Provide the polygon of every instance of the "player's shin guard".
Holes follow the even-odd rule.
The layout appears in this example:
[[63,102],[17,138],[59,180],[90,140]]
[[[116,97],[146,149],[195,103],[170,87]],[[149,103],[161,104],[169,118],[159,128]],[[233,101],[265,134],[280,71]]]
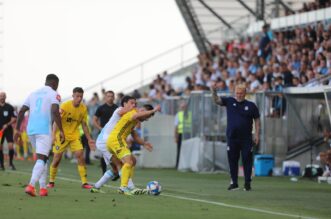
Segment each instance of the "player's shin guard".
[[77,166],[78,170],[81,180],[82,184],[88,183],[87,182],[87,174],[86,167],[81,165],[79,165]]
[[132,165],[125,163],[122,168],[121,173],[122,171],[121,180],[121,187],[123,188],[128,186],[128,181],[132,173]]
[[58,169],[56,166],[56,168],[51,165],[50,166],[50,177],[49,181],[51,182],[55,182],[55,180],[57,173]]

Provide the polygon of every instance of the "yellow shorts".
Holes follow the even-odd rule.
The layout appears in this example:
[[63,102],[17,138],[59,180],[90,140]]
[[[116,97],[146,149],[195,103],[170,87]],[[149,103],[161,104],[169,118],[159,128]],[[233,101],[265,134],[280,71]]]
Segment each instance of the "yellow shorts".
[[131,155],[131,151],[128,148],[126,143],[121,145],[119,142],[113,141],[114,142],[107,141],[107,144],[106,144],[109,151],[119,159],[121,159],[126,156],[129,155]]
[[61,153],[65,151],[69,146],[71,148],[69,149],[73,152],[81,150],[83,150],[83,147],[81,142],[80,139],[72,140],[65,140],[65,141],[62,145],[58,138],[57,137],[54,145],[53,148],[53,153]]

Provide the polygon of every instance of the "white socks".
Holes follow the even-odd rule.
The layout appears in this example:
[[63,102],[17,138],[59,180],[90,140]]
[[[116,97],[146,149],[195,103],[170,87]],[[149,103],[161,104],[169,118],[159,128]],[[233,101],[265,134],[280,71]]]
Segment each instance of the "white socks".
[[30,180],[30,184],[33,186],[35,186],[36,182],[40,179],[43,172],[44,171],[45,163],[43,160],[39,159],[36,162],[32,171],[32,175]]
[[46,184],[48,172],[48,160],[44,166],[44,169],[39,180],[40,189],[41,188],[46,188]]
[[101,177],[97,183],[95,183],[94,187],[98,189],[100,188],[112,178],[114,174],[113,173],[111,170],[107,170],[102,177]]
[[[104,175],[100,178],[98,182],[95,183],[94,187],[98,189],[99,189],[111,179],[114,175],[112,171],[111,170],[107,170]],[[131,189],[135,188],[135,186],[131,178],[130,178],[128,182],[128,188]],[[119,173],[120,177],[121,175],[121,170]]]

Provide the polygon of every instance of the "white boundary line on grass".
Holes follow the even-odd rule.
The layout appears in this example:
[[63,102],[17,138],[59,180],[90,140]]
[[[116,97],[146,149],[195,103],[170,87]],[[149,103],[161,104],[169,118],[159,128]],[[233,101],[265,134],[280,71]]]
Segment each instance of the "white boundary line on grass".
[[[162,196],[164,196],[178,199],[191,201],[215,205],[229,208],[233,208],[250,211],[268,214],[274,215],[291,217],[295,218],[310,219],[316,219],[312,217],[306,217],[306,216],[290,214],[273,211],[260,209],[256,208],[245,207],[237,205],[226,204],[221,202],[210,201],[201,199],[192,198],[181,196],[174,195],[163,193],[162,192]],[[58,177],[56,178],[64,181],[75,182],[81,182],[80,180],[76,180],[71,178],[62,177]],[[22,174],[26,175],[30,175],[31,173],[20,171],[10,171],[8,172]],[[117,189],[117,187],[109,185],[103,185],[106,187]]]

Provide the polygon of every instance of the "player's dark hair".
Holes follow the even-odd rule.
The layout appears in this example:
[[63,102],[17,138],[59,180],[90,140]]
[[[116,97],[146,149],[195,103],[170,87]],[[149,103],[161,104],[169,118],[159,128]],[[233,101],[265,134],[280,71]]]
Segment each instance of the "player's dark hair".
[[[149,111],[154,109],[152,105],[148,104],[146,104],[142,106],[144,107],[144,108]],[[150,115],[154,116],[154,112],[153,114]]]
[[133,97],[128,95],[125,95],[121,100],[121,106],[123,107],[125,102],[126,104],[128,101],[134,99],[132,100],[136,100],[137,99]]
[[84,90],[80,87],[76,87],[73,89],[73,93],[79,93],[83,94],[84,92]]
[[55,82],[59,82],[59,78],[54,74],[48,74],[46,77],[46,83]]
[[115,95],[115,93],[111,90],[109,90],[104,93],[108,94],[109,93]]

